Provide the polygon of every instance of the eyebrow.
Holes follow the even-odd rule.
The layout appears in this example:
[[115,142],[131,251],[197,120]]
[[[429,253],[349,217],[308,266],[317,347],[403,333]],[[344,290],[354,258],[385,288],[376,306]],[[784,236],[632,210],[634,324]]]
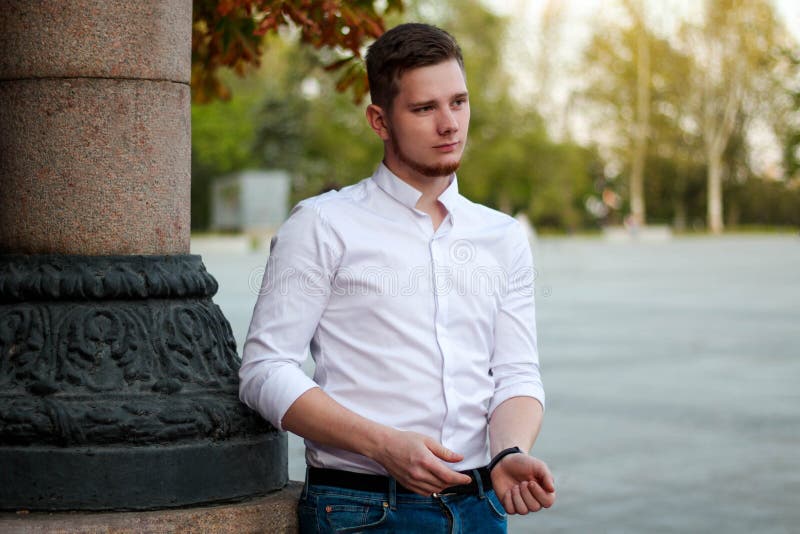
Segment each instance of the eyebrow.
[[[428,101],[412,102],[408,104],[409,109],[410,108],[422,107],[434,105],[436,104],[436,100],[426,100]],[[464,98],[468,98],[468,92],[462,92],[456,94],[451,97],[451,100],[454,100]]]

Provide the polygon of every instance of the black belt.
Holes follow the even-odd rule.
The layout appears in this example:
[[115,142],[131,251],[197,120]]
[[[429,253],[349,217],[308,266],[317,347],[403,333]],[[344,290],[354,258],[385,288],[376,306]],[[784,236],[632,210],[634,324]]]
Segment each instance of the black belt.
[[[324,468],[308,467],[308,483],[312,485],[322,485],[354,490],[372,492],[388,492],[390,483],[390,478],[386,476],[360,473]],[[468,484],[453,486],[445,489],[438,494],[452,494],[469,495],[478,494],[478,486],[474,478],[474,474],[472,470],[460,472],[471,477],[472,481]],[[477,468],[484,492],[493,489],[489,470],[485,467]],[[408,494],[415,493],[397,482],[395,492]]]

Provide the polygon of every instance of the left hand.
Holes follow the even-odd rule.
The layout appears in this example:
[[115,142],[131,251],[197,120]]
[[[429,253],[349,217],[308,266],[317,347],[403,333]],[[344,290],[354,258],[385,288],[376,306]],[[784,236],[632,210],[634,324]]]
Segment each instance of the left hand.
[[530,512],[536,512],[544,508],[548,508],[554,504],[556,497],[554,480],[546,464],[542,461],[526,454],[517,453],[507,455],[491,470],[491,476],[494,489],[501,501],[507,513],[524,515]]

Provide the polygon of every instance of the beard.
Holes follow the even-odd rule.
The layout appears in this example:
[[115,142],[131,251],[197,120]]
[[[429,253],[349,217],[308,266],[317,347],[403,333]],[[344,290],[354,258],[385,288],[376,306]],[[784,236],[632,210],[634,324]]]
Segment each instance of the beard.
[[410,158],[402,149],[397,141],[397,137],[391,127],[389,127],[390,141],[393,151],[399,160],[415,171],[424,176],[433,178],[451,175],[460,167],[460,158],[453,162],[432,165],[428,165]]

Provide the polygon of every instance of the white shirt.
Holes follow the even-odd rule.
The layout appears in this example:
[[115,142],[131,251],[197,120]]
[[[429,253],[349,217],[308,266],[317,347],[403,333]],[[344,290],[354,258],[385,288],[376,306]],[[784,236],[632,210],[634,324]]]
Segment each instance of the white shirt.
[[[448,465],[458,470],[481,467],[489,462],[488,419],[500,403],[514,396],[531,396],[545,404],[537,353],[533,289],[534,271],[526,233],[515,219],[459,196],[456,176],[438,199],[449,212],[435,233],[429,215],[415,208],[421,194],[381,164],[374,175],[360,183],[299,202],[273,239],[264,279],[245,344],[240,374],[240,399],[281,430],[281,420],[292,403],[308,389],[318,386],[343,406],[378,423],[427,435],[464,456],[463,462]],[[363,456],[306,440],[306,460],[310,466],[385,474],[383,467]],[[308,346],[317,366],[312,381],[299,367],[307,356]]]

